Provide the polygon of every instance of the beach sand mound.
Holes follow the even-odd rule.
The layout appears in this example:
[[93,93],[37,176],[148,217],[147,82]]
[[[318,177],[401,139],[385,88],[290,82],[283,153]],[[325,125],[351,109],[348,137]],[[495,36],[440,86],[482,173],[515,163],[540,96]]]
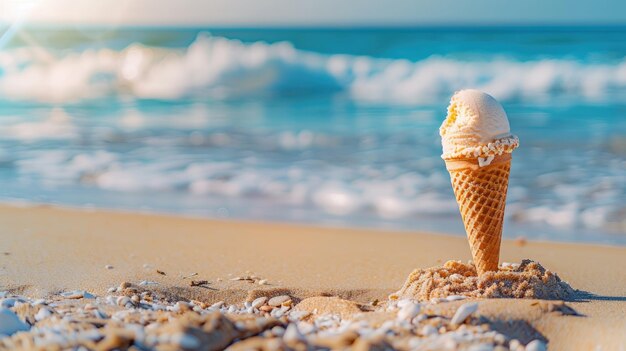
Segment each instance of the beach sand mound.
[[479,277],[473,264],[465,264],[458,261],[448,261],[442,266],[416,270],[411,273],[401,290],[389,296],[391,300],[408,298],[422,301],[434,298],[443,298],[453,295],[459,295],[478,298],[528,298],[558,300],[568,300],[573,298],[575,291],[571,286],[537,262],[527,259],[518,264],[500,265],[498,272],[488,272]]

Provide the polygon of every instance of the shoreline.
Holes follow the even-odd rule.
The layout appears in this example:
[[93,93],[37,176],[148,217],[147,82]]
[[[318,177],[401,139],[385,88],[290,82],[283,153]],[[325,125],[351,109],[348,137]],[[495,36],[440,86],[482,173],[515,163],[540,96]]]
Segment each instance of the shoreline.
[[[0,205],[0,218],[4,226],[0,230],[0,290],[35,298],[57,296],[63,292],[82,290],[100,297],[107,296],[109,290],[123,282],[141,285],[173,300],[194,300],[210,303],[220,301],[233,305],[264,295],[287,294],[297,302],[316,296],[335,296],[360,304],[371,305],[374,300],[387,301],[387,296],[400,288],[408,275],[415,269],[441,265],[448,260],[468,261],[471,257],[466,238],[448,235],[341,228],[311,227],[298,225],[210,220],[146,214],[123,213],[95,210],[78,210],[45,206],[22,208]],[[574,243],[562,243],[529,241],[525,244],[505,239],[502,243],[501,262],[519,262],[525,258],[534,259],[569,283],[573,288],[592,293],[566,304],[583,316],[567,316],[537,310],[533,299],[479,299],[481,315],[502,320],[523,320],[545,336],[551,348],[579,349],[596,341],[612,345],[622,342],[617,331],[626,326],[626,294],[622,283],[626,273],[618,269],[626,265],[626,248]],[[190,286],[191,279],[208,281],[204,286]]]
[[[311,220],[270,219],[266,220],[258,218],[220,217],[171,212],[164,210],[129,209],[109,207],[85,206],[65,204],[41,203],[24,200],[0,201],[0,208],[39,209],[55,209],[88,213],[98,213],[148,216],[206,221],[220,223],[229,223],[233,222],[252,225],[256,224],[265,225],[285,225],[297,227],[308,227],[344,230],[351,230],[373,232],[377,232],[381,234],[392,233],[410,235],[417,233],[426,233],[441,236],[446,236],[458,238],[466,238],[465,233],[456,233],[427,229],[411,229],[404,227],[356,225],[350,225],[342,223],[333,223],[323,222],[315,223]],[[537,243],[587,245],[606,247],[619,247],[626,248],[626,242],[601,242],[585,241],[585,239],[557,240],[552,240],[544,238],[536,238],[520,235],[508,237],[503,232],[503,240],[516,241],[516,240],[531,241]],[[560,239],[567,230],[548,227],[544,231],[546,235],[558,233]],[[520,231],[520,226],[505,221],[505,231]],[[602,232],[603,237],[618,236],[622,233]],[[525,230],[538,230],[539,224],[534,224]],[[462,220],[459,216],[457,224],[463,229]]]

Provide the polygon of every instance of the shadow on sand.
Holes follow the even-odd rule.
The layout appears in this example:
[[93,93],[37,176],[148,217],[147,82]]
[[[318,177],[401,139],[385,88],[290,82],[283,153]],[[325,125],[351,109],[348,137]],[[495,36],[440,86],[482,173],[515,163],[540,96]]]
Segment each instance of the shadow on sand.
[[572,298],[566,301],[575,302],[580,302],[601,301],[626,301],[626,296],[612,296],[598,295],[590,292],[578,290]]

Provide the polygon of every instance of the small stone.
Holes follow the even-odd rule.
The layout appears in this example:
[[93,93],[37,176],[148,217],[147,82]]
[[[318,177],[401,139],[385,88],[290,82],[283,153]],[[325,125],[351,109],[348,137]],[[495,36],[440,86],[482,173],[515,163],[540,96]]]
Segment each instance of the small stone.
[[402,307],[398,313],[397,318],[400,320],[411,320],[419,314],[420,310],[420,305],[412,302],[409,302]]
[[528,351],[546,351],[547,349],[546,345],[543,341],[536,339],[527,344],[525,350]]
[[282,337],[284,335],[285,331],[285,329],[281,326],[276,326],[271,329],[272,334],[278,337]]
[[128,304],[132,304],[131,299],[126,296],[121,296],[117,298],[116,303],[117,305],[121,307],[125,307]]
[[283,336],[283,341],[289,345],[292,345],[304,340],[304,336],[302,335],[295,324],[289,324],[286,329]]
[[157,269],[156,271],[157,273],[158,274],[166,276],[167,274],[163,271]]
[[499,333],[494,336],[494,342],[501,345],[505,344],[506,340],[506,336],[502,334]]
[[40,308],[36,315],[35,314],[35,319],[36,321],[40,321],[52,315],[52,312],[47,308]]
[[520,342],[517,339],[513,339],[509,341],[509,348],[512,350],[516,350],[522,346]]
[[282,296],[271,297],[273,298],[269,299],[268,303],[270,306],[277,307],[292,299],[289,296],[285,295],[280,295]]
[[105,269],[110,270],[111,270],[115,268],[111,265],[105,265]]
[[262,279],[258,281],[258,284],[261,285],[267,285],[268,283],[267,279]]
[[275,308],[273,307],[268,305],[264,305],[259,308],[260,311],[265,312],[270,312]]
[[251,307],[256,308],[258,308],[257,309],[265,304],[268,300],[268,298],[266,297],[260,297],[251,302]]
[[450,301],[456,301],[466,299],[466,297],[461,295],[451,295],[445,298],[447,299],[445,300]]
[[83,299],[81,298],[89,299],[93,299],[96,297],[95,296],[83,290],[76,290],[74,291],[66,292],[59,294],[62,296],[68,299]]
[[187,302],[183,301],[179,301],[175,304],[174,309],[178,312],[185,312],[191,310],[191,309],[190,305]]
[[132,286],[132,284],[128,282],[122,282],[119,287],[119,290],[123,290]]
[[182,349],[195,349],[199,348],[202,344],[200,340],[194,336],[186,333],[180,333],[172,336],[171,341]]
[[94,317],[100,319],[107,319],[108,317],[105,313],[98,309],[94,309],[92,313],[93,313]]
[[486,344],[486,343],[484,344],[480,344],[471,346],[468,350],[469,351],[494,351],[494,347],[490,344]]
[[429,336],[438,334],[438,332],[436,328],[434,326],[430,325],[425,325],[421,330],[421,335],[425,336]]
[[210,306],[210,308],[217,309],[221,308],[224,304],[224,301],[219,301],[215,303]]
[[0,335],[3,334],[9,336],[17,332],[22,331],[26,331],[30,329],[29,325],[22,322],[14,312],[6,308],[0,308]]
[[462,324],[470,315],[477,311],[478,305],[477,303],[465,303],[458,308],[451,321],[451,324],[456,325]]

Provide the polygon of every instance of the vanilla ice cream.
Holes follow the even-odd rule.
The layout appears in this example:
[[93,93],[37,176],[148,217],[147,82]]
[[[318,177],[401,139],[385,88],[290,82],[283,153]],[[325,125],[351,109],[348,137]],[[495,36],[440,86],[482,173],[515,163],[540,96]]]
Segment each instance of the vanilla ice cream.
[[466,158],[478,158],[481,166],[488,165],[493,157],[507,153],[511,153],[519,144],[518,138],[510,133],[510,127],[506,113],[500,104],[492,96],[477,90],[468,89],[457,92],[451,99],[448,109],[448,115],[440,128],[443,150],[442,158],[447,159]]

